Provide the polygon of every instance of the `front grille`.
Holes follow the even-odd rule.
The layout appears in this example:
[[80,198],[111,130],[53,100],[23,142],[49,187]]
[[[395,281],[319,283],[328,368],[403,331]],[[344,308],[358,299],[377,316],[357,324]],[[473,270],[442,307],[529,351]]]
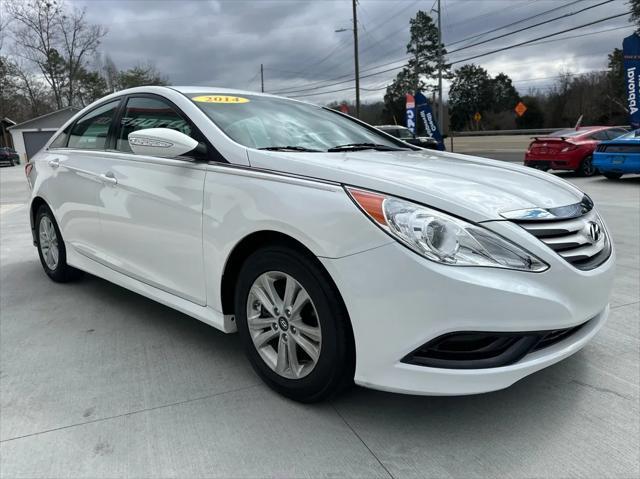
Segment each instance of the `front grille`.
[[591,210],[579,217],[566,219],[540,220],[541,221],[524,220],[514,221],[553,250],[565,260],[577,268],[583,270],[594,269],[608,259],[611,252],[611,245],[602,222],[594,210]]
[[473,369],[494,368],[516,363],[529,353],[546,348],[568,338],[589,322],[574,327],[548,331],[518,332],[477,332],[473,331],[448,333],[430,341],[403,358],[402,362],[410,364],[439,368],[456,369]]
[[596,151],[600,152],[615,153],[640,153],[640,145],[636,144],[602,144],[597,147]]

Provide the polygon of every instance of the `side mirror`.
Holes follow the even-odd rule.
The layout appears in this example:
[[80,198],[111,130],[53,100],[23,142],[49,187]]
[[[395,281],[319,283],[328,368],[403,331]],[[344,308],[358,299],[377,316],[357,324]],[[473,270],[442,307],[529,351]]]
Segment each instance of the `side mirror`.
[[195,149],[200,144],[196,140],[178,131],[166,128],[153,128],[134,131],[128,135],[128,141],[132,151],[136,154],[160,157],[165,158],[174,158],[185,154]]

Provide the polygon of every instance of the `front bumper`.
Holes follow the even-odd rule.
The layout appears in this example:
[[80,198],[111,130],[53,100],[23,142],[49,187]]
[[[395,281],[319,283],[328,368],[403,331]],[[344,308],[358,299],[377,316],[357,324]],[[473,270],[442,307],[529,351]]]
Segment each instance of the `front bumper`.
[[[426,260],[396,242],[366,252],[337,259],[320,258],[340,290],[351,318],[356,346],[356,383],[370,388],[403,393],[433,395],[457,395],[481,393],[505,388],[522,378],[579,351],[596,333],[608,317],[608,299],[614,275],[614,254],[602,265],[593,271],[581,271],[574,268],[541,243],[528,249],[550,265],[550,269],[539,274],[489,268],[445,266]],[[528,354],[515,363],[506,366],[481,369],[448,369],[402,363],[405,356],[429,341],[444,334],[459,331],[480,331],[513,332],[550,330],[574,327],[589,320],[589,323],[565,339],[551,346]],[[516,234],[529,235],[516,225],[496,221],[495,232],[505,228],[512,229],[511,239]]]

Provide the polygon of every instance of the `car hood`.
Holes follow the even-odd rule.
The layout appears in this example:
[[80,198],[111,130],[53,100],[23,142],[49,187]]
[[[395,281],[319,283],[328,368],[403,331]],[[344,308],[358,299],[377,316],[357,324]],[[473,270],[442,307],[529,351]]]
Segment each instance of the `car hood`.
[[272,152],[249,150],[249,161],[253,167],[309,177],[377,191],[401,197],[458,215],[473,221],[482,221],[502,219],[501,212],[538,207],[549,208],[574,204],[582,201],[583,193],[567,182],[555,176],[527,167],[489,159],[436,151],[394,151],[388,152],[368,150],[337,153]]

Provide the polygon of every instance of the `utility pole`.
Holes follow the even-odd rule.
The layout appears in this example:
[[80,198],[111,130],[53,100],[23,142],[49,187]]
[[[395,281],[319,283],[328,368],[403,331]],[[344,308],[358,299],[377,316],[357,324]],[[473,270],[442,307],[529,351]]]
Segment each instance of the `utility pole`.
[[438,120],[440,124],[440,131],[444,134],[444,112],[442,95],[443,91],[442,79],[443,71],[442,73],[443,63],[442,38],[441,21],[442,14],[441,4],[441,0],[437,0],[438,8],[438,64]]
[[357,0],[352,0],[353,18],[354,51],[355,71],[355,93],[356,97],[355,104],[355,114],[356,118],[360,118],[360,102],[359,67],[358,36],[357,13]]
[[261,64],[260,67],[261,86],[261,92],[264,93],[264,73],[263,64]]

